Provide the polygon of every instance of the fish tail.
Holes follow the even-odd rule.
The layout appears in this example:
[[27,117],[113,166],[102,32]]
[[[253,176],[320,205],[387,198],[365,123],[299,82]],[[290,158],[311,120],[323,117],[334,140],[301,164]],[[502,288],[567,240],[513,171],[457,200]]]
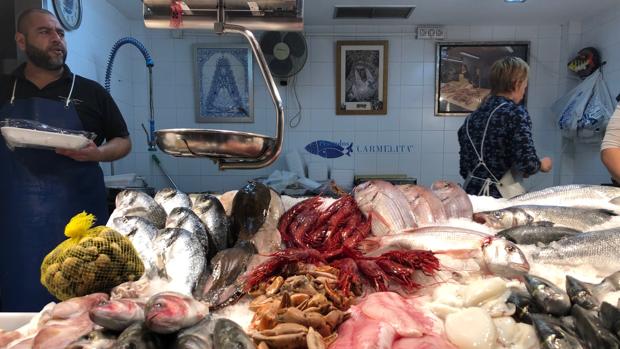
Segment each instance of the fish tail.
[[353,143],[351,143],[346,149],[346,155],[348,156],[352,156],[350,155],[352,152],[352,147]]
[[597,211],[603,214],[611,216],[618,216],[618,212],[617,214],[615,211],[607,209],[598,209]]
[[365,254],[377,250],[380,246],[380,245],[379,241],[371,239],[366,239],[359,242],[356,247],[357,250]]

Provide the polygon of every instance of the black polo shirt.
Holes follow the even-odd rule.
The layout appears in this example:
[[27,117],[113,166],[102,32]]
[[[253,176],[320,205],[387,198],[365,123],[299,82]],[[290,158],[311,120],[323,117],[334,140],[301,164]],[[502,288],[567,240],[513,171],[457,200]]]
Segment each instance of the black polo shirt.
[[[76,76],[72,97],[72,101],[85,130],[96,133],[95,143],[100,146],[104,140],[108,141],[117,137],[127,137],[129,133],[121,112],[111,96],[100,84],[94,81],[80,76]],[[37,97],[59,101],[64,103],[70,91],[73,75],[66,64],[61,78],[40,89],[24,77],[25,62],[9,75],[4,74],[0,75],[0,107],[10,101],[15,80],[18,79],[14,98],[19,99]]]

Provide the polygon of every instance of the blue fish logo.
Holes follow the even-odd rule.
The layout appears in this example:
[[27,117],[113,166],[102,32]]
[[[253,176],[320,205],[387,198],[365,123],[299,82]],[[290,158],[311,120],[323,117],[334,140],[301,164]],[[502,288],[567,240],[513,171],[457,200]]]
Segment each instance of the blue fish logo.
[[351,156],[353,143],[350,144],[345,148],[338,144],[333,142],[322,140],[318,140],[306,145],[305,149],[312,154],[320,156],[326,158],[336,158],[340,157],[344,155]]

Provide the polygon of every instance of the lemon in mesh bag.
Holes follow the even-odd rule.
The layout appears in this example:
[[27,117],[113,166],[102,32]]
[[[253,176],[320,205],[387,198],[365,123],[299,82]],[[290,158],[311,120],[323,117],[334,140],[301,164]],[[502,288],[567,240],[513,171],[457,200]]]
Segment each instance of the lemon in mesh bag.
[[144,273],[144,266],[132,244],[127,238],[109,227],[103,226],[92,227],[95,219],[94,215],[83,212],[72,218],[65,228],[65,235],[69,238],[60,244],[46,256],[41,266],[41,283],[47,288],[50,293],[59,299],[64,300],[97,292],[108,292],[114,287],[124,282],[136,280]]

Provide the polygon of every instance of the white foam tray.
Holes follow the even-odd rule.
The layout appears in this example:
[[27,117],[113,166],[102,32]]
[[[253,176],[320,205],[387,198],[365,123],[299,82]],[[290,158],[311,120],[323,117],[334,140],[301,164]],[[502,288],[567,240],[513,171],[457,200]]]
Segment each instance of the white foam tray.
[[22,128],[5,126],[0,128],[2,135],[9,144],[13,146],[32,147],[43,147],[55,149],[59,148],[64,149],[78,150],[88,145],[89,139],[82,135],[62,134],[52,132],[35,130]]
[[17,329],[26,324],[38,313],[16,312],[12,313],[8,312],[0,312],[0,329],[6,331],[11,331]]

